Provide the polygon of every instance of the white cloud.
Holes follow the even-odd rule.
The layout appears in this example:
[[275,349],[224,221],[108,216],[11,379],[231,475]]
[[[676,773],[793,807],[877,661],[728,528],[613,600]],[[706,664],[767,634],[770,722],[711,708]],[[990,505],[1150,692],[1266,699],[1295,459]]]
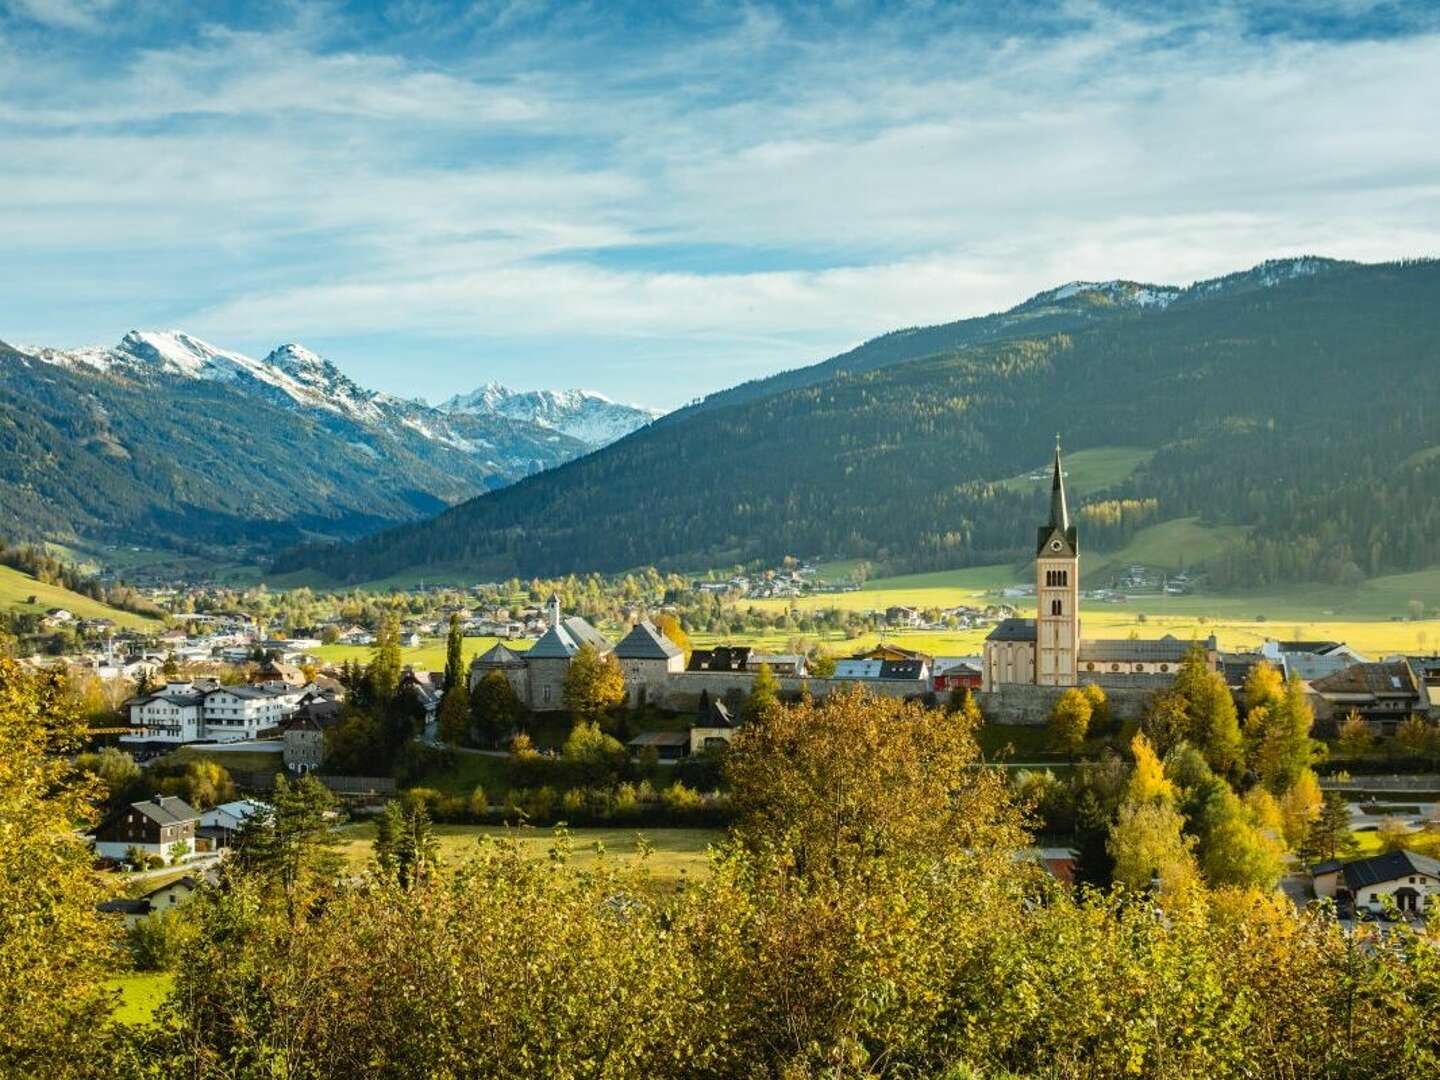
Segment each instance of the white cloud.
[[[62,344],[124,328],[75,322],[38,266],[134,305],[147,289],[160,301],[122,317],[126,326],[153,311],[212,335],[349,337],[432,338],[573,348],[577,367],[665,353],[688,361],[677,396],[829,353],[873,332],[997,309],[1061,280],[1118,276],[1181,282],[1297,251],[1374,259],[1440,251],[1440,151],[1429,106],[1440,97],[1440,36],[1330,42],[1247,36],[1233,8],[1200,25],[1125,19],[1101,7],[1071,7],[1072,30],[1046,39],[885,22],[860,32],[795,26],[756,6],[725,31],[660,46],[597,38],[598,8],[570,11],[574,35],[548,39],[524,36],[546,16],[545,5],[499,2],[476,11],[485,45],[437,55],[323,47],[335,29],[321,12],[269,33],[206,29],[185,44],[137,51],[119,68],[62,61],[39,84],[11,64],[0,70],[0,226],[10,253],[0,284],[30,320],[5,332]],[[725,272],[708,274],[695,251],[721,252]],[[89,9],[52,3],[50,22]],[[409,5],[406,18],[421,25],[424,4]]]

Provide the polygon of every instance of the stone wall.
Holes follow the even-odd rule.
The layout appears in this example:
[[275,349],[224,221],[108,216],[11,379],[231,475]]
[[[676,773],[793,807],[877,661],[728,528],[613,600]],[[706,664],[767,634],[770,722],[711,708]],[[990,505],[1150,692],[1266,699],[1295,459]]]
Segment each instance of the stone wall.
[[[1019,684],[1009,684],[994,690],[977,692],[976,699],[986,720],[992,723],[1042,726],[1048,723],[1055,702],[1066,688]],[[1120,721],[1141,720],[1155,689],[1131,686],[1110,687],[1102,685],[1107,697],[1112,718]]]
[[[750,692],[755,676],[753,672],[676,672],[650,678],[646,685],[646,700],[659,709],[680,713],[688,713],[697,709],[702,692],[708,692],[710,699],[723,702],[733,711],[738,709]],[[816,699],[821,699],[837,687],[855,684],[856,680],[826,679],[777,676],[781,699],[798,697],[806,688]],[[930,692],[930,681],[864,680],[860,683],[876,695],[902,699],[923,697]]]

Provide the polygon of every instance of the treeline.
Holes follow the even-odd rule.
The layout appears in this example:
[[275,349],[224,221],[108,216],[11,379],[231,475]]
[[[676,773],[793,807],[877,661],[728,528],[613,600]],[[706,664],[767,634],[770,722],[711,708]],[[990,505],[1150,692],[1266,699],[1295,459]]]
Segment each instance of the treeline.
[[1059,430],[1068,449],[1135,444],[1160,449],[1130,480],[1092,496],[1087,546],[1118,547],[1147,523],[1183,516],[1251,527],[1252,550],[1216,566],[1216,575],[1231,587],[1273,580],[1329,580],[1421,566],[1440,557],[1440,505],[1430,498],[1440,461],[1425,452],[1439,443],[1440,264],[1340,267],[1264,289],[1187,303],[1142,319],[1121,319],[1042,338],[980,345],[677,417],[594,454],[447,511],[430,522],[400,527],[352,545],[294,550],[276,569],[316,568],[346,580],[366,580],[429,565],[463,565],[482,576],[525,576],[652,565],[665,569],[776,559],[794,552],[863,558],[896,571],[1013,561],[1029,556],[1030,525],[1044,514],[1044,491],[1016,491],[992,482],[1034,468]]
[[30,575],[43,584],[57,585],[115,608],[146,616],[163,617],[164,611],[133,588],[123,583],[108,584],[51,554],[41,547],[34,545],[15,545],[0,539],[0,563]]
[[[1150,874],[1143,849],[1120,851],[1146,879],[1136,889],[1072,890],[1051,879],[1028,853],[1025,808],[1013,799],[1002,770],[979,768],[972,719],[854,692],[767,710],[736,737],[728,768],[738,822],[703,876],[666,888],[648,870],[599,855],[586,870],[568,865],[576,844],[560,829],[546,859],[525,858],[516,842],[485,840],[458,866],[444,866],[423,805],[394,803],[379,822],[374,859],[363,869],[339,864],[324,789],[308,781],[276,788],[273,814],[248,821],[218,888],[205,889],[186,906],[190,929],[176,938],[174,988],[150,1027],[103,1024],[111,929],[92,912],[98,888],[72,824],[84,797],[64,784],[63,756],[46,781],[7,785],[7,812],[26,820],[15,847],[24,856],[6,864],[0,913],[27,934],[0,936],[8,1019],[0,1069],[18,1075],[109,1077],[282,1075],[309,1078],[452,1076],[607,1078],[842,1077],[1404,1077],[1433,1074],[1440,1063],[1440,947],[1431,931],[1403,924],[1345,930],[1324,906],[1301,912],[1273,891],[1211,884],[1196,874]],[[1144,753],[1123,767],[1128,815],[1162,823],[1174,814],[1170,774]],[[0,770],[45,748],[30,725],[0,724]],[[0,664],[0,709],[33,709],[35,677]]]

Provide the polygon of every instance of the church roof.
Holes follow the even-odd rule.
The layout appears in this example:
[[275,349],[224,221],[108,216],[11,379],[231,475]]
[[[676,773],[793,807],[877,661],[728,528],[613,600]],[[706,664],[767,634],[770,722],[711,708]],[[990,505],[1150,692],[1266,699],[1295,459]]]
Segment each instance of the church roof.
[[991,641],[1036,641],[1036,628],[1034,619],[1014,618],[1007,618],[998,623],[986,638]]
[[1065,491],[1059,439],[1057,435],[1053,468],[1049,520],[1037,530],[1037,555],[1045,552],[1048,546],[1051,553],[1058,556],[1069,555],[1078,555],[1078,530],[1071,523]]
[[672,642],[649,620],[642,620],[634,625],[631,630],[615,647],[615,657],[622,659],[646,659],[667,660],[683,654],[682,650]]
[[471,667],[501,667],[524,666],[524,656],[501,643],[498,642],[488,650],[471,661]]
[[[1077,656],[1080,661],[1101,662],[1182,662],[1192,647],[1191,641],[1183,641],[1170,634],[1161,638],[1148,640],[1114,639],[1081,640]],[[1216,649],[1216,639],[1212,637],[1198,644],[1202,647],[1212,651]]]
[[563,618],[546,632],[526,654],[528,659],[567,659],[574,656],[584,644],[589,644],[602,653],[610,651],[612,645],[592,625],[578,615]]

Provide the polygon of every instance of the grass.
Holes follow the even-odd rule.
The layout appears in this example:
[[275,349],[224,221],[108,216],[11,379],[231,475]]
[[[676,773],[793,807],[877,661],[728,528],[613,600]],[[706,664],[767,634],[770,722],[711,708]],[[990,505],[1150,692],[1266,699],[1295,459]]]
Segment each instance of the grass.
[[1136,564],[1172,570],[1179,570],[1213,559],[1245,538],[1248,528],[1241,526],[1213,526],[1201,524],[1198,518],[1190,517],[1162,522],[1142,529],[1122,548],[1082,567],[1092,580],[1098,580],[1117,569]]
[[[708,874],[707,848],[724,837],[723,830],[674,828],[636,829],[594,827],[569,829],[573,849],[569,865],[582,869],[594,867],[600,857],[595,846],[602,845],[607,859],[614,859],[623,864],[633,864],[637,858],[637,836],[643,835],[654,848],[645,865],[659,884],[671,884]],[[482,836],[515,840],[528,858],[547,859],[556,839],[552,830],[527,827],[436,825],[442,863],[456,864],[475,852]],[[373,823],[345,825],[336,830],[344,842],[339,850],[349,865],[357,870],[367,864],[372,855],[375,830]]]
[[[402,661],[418,670],[443,670],[445,665],[446,642],[444,636],[424,640],[419,648],[402,648]],[[325,662],[338,664],[348,660],[369,663],[373,656],[373,648],[369,646],[335,644],[322,646],[314,650],[316,657]],[[462,658],[467,665],[474,657],[488,650],[503,639],[487,637],[470,637],[462,640]],[[530,639],[504,641],[507,647],[522,653],[534,643]]]
[[17,612],[40,614],[51,608],[66,608],[79,617],[89,619],[108,618],[122,626],[140,629],[158,629],[160,624],[157,620],[117,609],[59,586],[42,583],[29,575],[7,566],[0,566],[0,608]]
[[133,1025],[141,1025],[153,1022],[154,1013],[173,987],[174,975],[168,972],[147,972],[122,975],[110,979],[107,984],[109,988],[119,991],[119,1000],[112,1015],[116,1022]]
[[208,760],[219,764],[229,770],[256,772],[283,771],[283,753],[279,751],[208,751],[205,746],[183,746],[174,751],[170,756],[182,762]]
[[[1073,496],[1083,495],[1110,487],[1126,479],[1154,455],[1155,450],[1141,447],[1118,446],[1096,448],[1064,454],[1065,481],[1067,492]],[[1001,481],[1001,486],[1014,490],[1023,491],[1049,486],[1052,464],[1048,461],[1033,471],[1045,473],[1043,479],[1032,479],[1029,472]]]

